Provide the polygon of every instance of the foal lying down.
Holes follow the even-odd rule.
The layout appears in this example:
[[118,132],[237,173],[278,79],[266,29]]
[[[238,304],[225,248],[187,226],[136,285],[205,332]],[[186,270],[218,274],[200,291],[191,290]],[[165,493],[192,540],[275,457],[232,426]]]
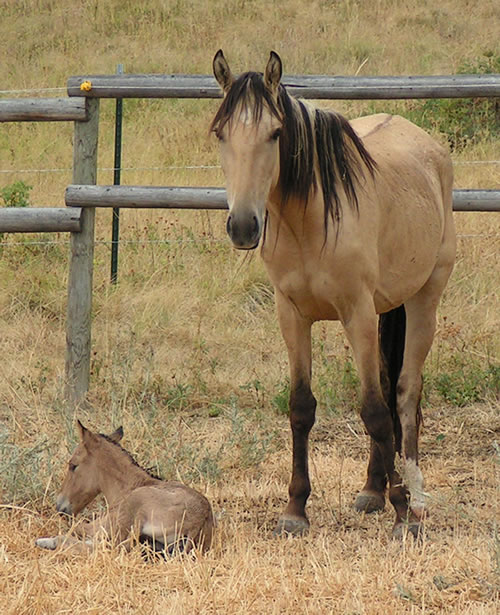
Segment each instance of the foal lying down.
[[61,545],[67,545],[77,551],[89,551],[94,547],[94,538],[105,537],[130,549],[135,539],[152,545],[155,551],[173,552],[178,549],[188,552],[193,546],[205,550],[210,546],[213,529],[213,516],[210,504],[202,494],[177,481],[164,481],[151,475],[137,464],[133,458],[119,443],[124,434],[121,427],[108,436],[91,432],[78,421],[78,425],[81,441],[70,458],[67,473],[58,496],[56,506],[58,512],[69,515],[76,515],[82,510],[101,492],[107,500],[108,513],[90,522],[78,523],[71,534],[36,539],[36,544],[41,548],[54,549]]

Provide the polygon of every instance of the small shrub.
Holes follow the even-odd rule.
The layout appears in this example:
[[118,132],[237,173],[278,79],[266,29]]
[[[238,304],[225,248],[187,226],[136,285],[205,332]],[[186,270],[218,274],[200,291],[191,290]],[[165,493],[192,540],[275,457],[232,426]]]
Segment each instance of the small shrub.
[[463,407],[470,404],[484,401],[490,397],[498,399],[500,392],[500,367],[491,365],[485,368],[476,364],[471,364],[467,365],[457,365],[454,369],[438,375],[434,381],[434,388],[445,401],[459,407]]
[[[405,113],[406,117],[426,130],[437,132],[445,135],[452,150],[461,149],[468,145],[489,139],[498,139],[500,132],[500,101],[496,98],[469,98],[465,99],[431,99],[423,101],[408,102],[409,110]],[[458,70],[458,74],[483,74],[500,72],[500,56],[487,52],[481,57],[463,64]]]
[[29,197],[32,186],[28,185],[24,181],[19,180],[1,189],[0,190],[0,195],[6,207],[28,207],[30,204]]
[[289,409],[289,403],[290,389],[289,382],[285,381],[280,384],[277,393],[273,397],[271,401],[273,407],[278,414],[283,415],[288,415]]

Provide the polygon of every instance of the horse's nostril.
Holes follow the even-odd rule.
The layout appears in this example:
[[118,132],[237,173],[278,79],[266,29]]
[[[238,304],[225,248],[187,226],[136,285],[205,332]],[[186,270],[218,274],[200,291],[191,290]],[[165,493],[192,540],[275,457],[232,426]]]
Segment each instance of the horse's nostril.
[[226,230],[229,235],[231,234],[231,215],[229,215],[226,222]]
[[259,229],[259,222],[257,216],[253,216],[254,229],[254,233],[257,233]]
[[56,511],[64,515],[71,515],[72,513],[72,508],[70,503],[67,499],[67,498],[59,496],[57,500],[56,505]]

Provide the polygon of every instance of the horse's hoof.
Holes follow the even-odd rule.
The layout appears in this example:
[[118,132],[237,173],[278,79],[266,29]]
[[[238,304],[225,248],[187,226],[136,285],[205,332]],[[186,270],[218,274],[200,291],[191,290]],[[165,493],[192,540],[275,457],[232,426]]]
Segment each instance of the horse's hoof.
[[422,540],[424,528],[423,524],[415,521],[409,522],[400,521],[395,523],[392,532],[392,537],[397,540],[401,540],[405,537],[410,535],[416,540]]
[[382,495],[372,492],[365,492],[360,492],[355,501],[354,507],[357,512],[371,513],[384,510],[385,505],[385,499]]
[[276,537],[281,536],[301,536],[307,533],[309,529],[309,522],[306,518],[298,517],[283,517],[285,518],[280,518],[275,529],[272,534]]
[[52,550],[56,549],[58,543],[57,538],[51,537],[47,537],[45,538],[40,538],[36,539],[35,543],[38,547],[46,549]]

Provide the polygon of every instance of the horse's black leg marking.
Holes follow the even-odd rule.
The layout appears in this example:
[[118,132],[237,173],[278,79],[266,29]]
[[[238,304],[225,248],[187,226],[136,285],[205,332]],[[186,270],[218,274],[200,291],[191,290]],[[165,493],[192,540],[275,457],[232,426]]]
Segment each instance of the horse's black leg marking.
[[[396,453],[401,454],[402,446],[402,435],[401,424],[397,409],[398,381],[403,362],[405,344],[406,324],[406,315],[404,305],[379,316],[380,379],[381,386],[386,404],[390,410],[393,422],[394,446]],[[371,439],[370,448],[370,456],[367,474],[367,480],[355,503],[356,510],[367,513],[382,510],[385,504],[385,491],[387,483],[387,476],[384,461],[380,453],[380,449],[375,440]]]
[[311,391],[309,384],[299,381],[295,387],[291,390],[289,408],[290,406],[290,421],[292,432],[293,451],[292,476],[289,486],[289,503],[278,523],[275,534],[289,533],[294,534],[301,534],[308,530],[309,524],[305,511],[306,503],[311,491],[308,467],[308,439],[310,431],[315,421],[316,400]]
[[388,406],[380,396],[374,393],[368,393],[365,397],[362,404],[361,417],[368,432],[375,442],[379,449],[380,456],[383,461],[386,475],[388,476],[390,485],[389,498],[396,511],[396,525],[409,520],[408,491],[402,484],[401,479],[395,468],[394,462],[395,452],[393,429],[393,421]]

